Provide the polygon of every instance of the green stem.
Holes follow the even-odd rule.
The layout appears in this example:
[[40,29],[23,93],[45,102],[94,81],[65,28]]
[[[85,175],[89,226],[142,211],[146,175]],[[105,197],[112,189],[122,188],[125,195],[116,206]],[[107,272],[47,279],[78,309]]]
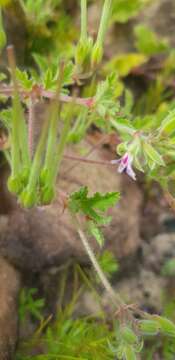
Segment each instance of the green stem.
[[53,163],[52,167],[49,168],[48,180],[49,184],[50,182],[53,186],[55,182],[58,174],[59,172],[60,166],[64,153],[65,145],[66,145],[70,127],[72,110],[72,106],[70,106],[70,110],[68,112],[66,117],[64,126],[62,131],[60,140],[58,146]]
[[2,13],[2,9],[0,7],[0,52],[5,46],[7,41],[6,34],[4,30],[3,21]]
[[55,150],[57,138],[58,134],[57,135],[58,121],[58,117],[60,113],[61,109],[60,96],[64,74],[64,62],[61,62],[59,70],[59,74],[58,79],[57,88],[54,99],[52,103],[51,110],[49,133],[45,162],[45,168],[49,168],[52,163],[53,159],[55,155]]
[[81,0],[81,34],[80,41],[83,42],[87,40],[87,0]]
[[104,40],[108,25],[111,12],[111,10],[112,0],[105,0],[103,7],[103,9],[100,24],[98,33],[97,40],[98,45],[103,46]]
[[49,122],[48,115],[46,120],[45,120],[39,141],[35,154],[32,165],[29,179],[28,186],[28,190],[32,192],[33,191],[35,190],[35,187],[39,178],[42,162],[44,150],[46,142],[48,131]]
[[27,14],[27,7],[25,5],[23,0],[18,0],[19,3],[21,7],[25,14],[26,16]]
[[18,138],[18,118],[17,107],[18,99],[17,86],[15,74],[15,63],[13,49],[12,47],[8,47],[7,50],[8,59],[9,65],[11,69],[11,74],[14,86],[14,89],[13,94],[14,92],[13,101],[13,114],[11,136],[11,158],[12,158],[11,162],[12,172],[12,176],[15,177],[19,174],[20,168],[20,150]]
[[27,139],[27,128],[24,117],[23,110],[21,105],[17,82],[15,73],[16,69],[15,59],[13,47],[9,46],[7,49],[9,65],[11,69],[11,73],[12,79],[14,85],[13,108],[12,134],[12,146],[11,144],[12,149],[11,154],[12,152],[12,176],[16,176],[23,167],[29,167],[30,163],[30,159],[29,155]]
[[29,100],[28,117],[28,147],[31,160],[33,156],[33,150],[34,146],[33,145],[34,140],[33,131],[34,133],[35,114],[34,107],[35,103],[33,97],[31,96]]
[[92,264],[100,279],[103,286],[107,292],[113,304],[119,306],[124,305],[123,301],[122,300],[118,294],[116,294],[111,285],[107,279],[100,266],[89,243],[89,242],[79,224],[79,222],[76,216],[74,216],[73,220],[82,243],[90,259]]

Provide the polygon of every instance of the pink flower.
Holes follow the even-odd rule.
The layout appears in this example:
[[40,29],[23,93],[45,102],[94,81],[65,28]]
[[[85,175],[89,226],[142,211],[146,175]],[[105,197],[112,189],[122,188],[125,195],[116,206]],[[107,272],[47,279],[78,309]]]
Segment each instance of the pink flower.
[[132,167],[132,164],[133,158],[129,153],[125,153],[119,160],[113,160],[112,159],[111,164],[119,164],[118,171],[120,173],[125,172],[134,180],[136,180],[136,175]]

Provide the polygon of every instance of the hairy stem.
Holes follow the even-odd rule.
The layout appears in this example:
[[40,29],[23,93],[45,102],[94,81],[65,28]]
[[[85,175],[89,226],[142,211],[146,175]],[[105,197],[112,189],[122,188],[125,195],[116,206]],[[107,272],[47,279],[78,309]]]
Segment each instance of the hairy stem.
[[28,190],[33,191],[34,191],[38,180],[39,180],[39,176],[41,168],[43,156],[44,149],[46,142],[48,131],[49,121],[47,116],[47,118],[43,126],[43,127],[39,141],[38,145],[37,146],[34,158],[31,169],[28,186]]
[[34,141],[33,137],[34,123],[35,118],[34,105],[34,100],[32,96],[30,99],[30,100],[28,112],[29,113],[28,122],[28,145],[30,157],[32,158],[33,154],[33,139]]
[[73,155],[65,154],[64,157],[65,159],[69,159],[75,161],[87,163],[91,164],[95,165],[94,164],[100,165],[113,166],[117,166],[109,161],[101,160],[96,160],[88,159],[84,157],[78,157]]
[[81,34],[80,41],[84,42],[85,41],[87,40],[87,0],[81,0]]
[[60,100],[60,95],[64,74],[64,62],[60,63],[59,73],[57,83],[57,88],[53,102],[51,106],[51,111],[49,132],[48,139],[46,155],[45,162],[45,166],[48,170],[52,162],[55,155],[55,150],[57,138],[58,117],[60,118],[61,105]]
[[[12,134],[12,173],[18,172],[21,167],[29,167],[30,163],[30,159],[29,155],[27,139],[27,127],[25,122],[24,115],[20,99],[20,94],[18,88],[18,84],[16,78],[16,65],[14,51],[13,46],[8,46],[7,51],[8,58],[9,64],[11,71],[12,80],[14,85],[13,88],[13,111]],[[22,160],[22,165],[21,163]]]
[[[78,96],[75,100],[75,104],[78,105],[88,108],[93,105],[93,97],[89,98],[80,98]],[[42,88],[39,88],[38,91],[40,97],[44,97],[50,99],[51,99],[55,98],[55,93],[54,91],[46,90]],[[11,97],[13,94],[14,90],[13,86],[8,86],[4,85],[0,87],[0,94]],[[60,94],[59,101],[65,103],[72,103],[73,99],[71,96],[63,94]],[[31,89],[30,91],[24,90],[19,87],[18,91],[20,95],[26,97],[30,97],[31,95]]]
[[107,292],[110,297],[111,300],[114,305],[120,306],[124,305],[123,301],[122,300],[118,294],[116,294],[112,287],[101,268],[96,258],[92,249],[86,236],[84,232],[81,228],[78,221],[77,217],[74,217],[74,222],[76,226],[76,228],[82,243],[89,257],[92,264],[100,279],[103,286]]
[[74,102],[71,106],[70,104],[70,108],[66,116],[65,122],[63,127],[59,143],[55,154],[55,158],[53,159],[53,163],[49,170],[49,181],[53,184],[55,183],[56,179],[57,176],[59,172],[60,166],[63,156],[65,147],[67,140],[71,122],[72,114],[72,108],[74,104]]
[[105,0],[103,7],[102,16],[101,18],[100,25],[98,33],[97,40],[98,45],[103,46],[105,36],[107,29],[110,16],[111,10],[112,0]]

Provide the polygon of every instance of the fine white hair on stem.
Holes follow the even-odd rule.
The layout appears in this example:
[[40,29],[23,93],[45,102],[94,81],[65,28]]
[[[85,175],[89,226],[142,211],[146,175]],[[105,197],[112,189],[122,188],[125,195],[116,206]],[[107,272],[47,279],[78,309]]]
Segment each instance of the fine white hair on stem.
[[34,102],[35,104],[33,97],[31,96],[29,101],[28,114],[28,145],[30,157],[32,158],[33,154],[33,134],[34,136],[33,132],[35,119]]
[[105,275],[98,262],[92,249],[86,236],[84,232],[80,227],[76,218],[75,220],[76,224],[76,228],[83,245],[91,261],[91,262],[99,277],[103,286],[109,295],[112,302],[116,307],[116,305],[120,306],[125,304],[123,302],[122,300],[118,294],[114,291],[111,285]]

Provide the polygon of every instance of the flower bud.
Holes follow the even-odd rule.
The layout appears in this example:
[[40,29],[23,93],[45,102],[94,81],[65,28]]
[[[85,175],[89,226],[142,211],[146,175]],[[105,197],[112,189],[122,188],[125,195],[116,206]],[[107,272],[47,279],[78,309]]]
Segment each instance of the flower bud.
[[10,176],[7,182],[7,186],[9,191],[12,193],[16,194],[20,193],[20,192],[22,189],[22,184],[21,180],[19,176],[18,177],[16,176]]
[[132,344],[137,343],[138,339],[136,335],[133,331],[133,330],[128,327],[124,326],[121,330],[121,336],[124,341],[129,344]]
[[54,186],[46,186],[42,188],[41,191],[41,200],[40,200],[42,205],[49,205],[53,200],[55,196],[55,191],[53,187]]
[[37,201],[37,197],[36,192],[28,190],[29,189],[24,189],[20,196],[20,201],[21,205],[25,207],[26,208],[30,208],[34,206],[35,204],[36,206]]
[[162,333],[166,335],[171,337],[175,337],[175,324],[171,321],[169,319],[159,316],[155,315],[154,318],[156,320],[159,327]]
[[127,152],[127,145],[124,143],[120,143],[117,147],[116,150],[118,155],[119,154],[121,156]]
[[139,323],[139,329],[143,334],[144,335],[148,335],[152,336],[157,334],[159,331],[159,327],[156,321],[152,320],[140,320]]
[[30,173],[30,169],[26,167],[27,168],[24,168],[21,174],[21,181],[25,187],[27,185]]
[[77,46],[76,53],[76,64],[79,66],[87,65],[90,58],[91,50],[92,50],[93,42],[92,38],[88,38],[87,40],[83,42],[82,43],[81,39]]
[[127,346],[125,349],[125,359],[128,360],[137,360],[137,358],[134,348],[131,346]]
[[47,183],[48,175],[49,171],[46,167],[42,169],[40,175],[40,183],[41,187],[45,186]]
[[102,46],[101,46],[96,43],[93,48],[92,50],[91,57],[91,64],[92,68],[96,68],[101,62],[103,55],[103,50]]

